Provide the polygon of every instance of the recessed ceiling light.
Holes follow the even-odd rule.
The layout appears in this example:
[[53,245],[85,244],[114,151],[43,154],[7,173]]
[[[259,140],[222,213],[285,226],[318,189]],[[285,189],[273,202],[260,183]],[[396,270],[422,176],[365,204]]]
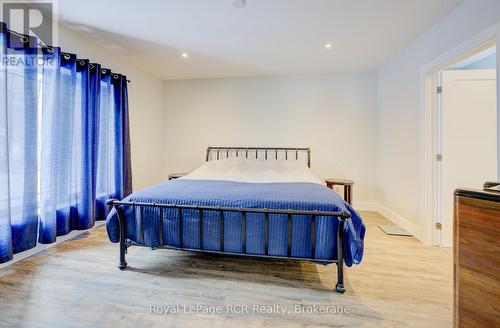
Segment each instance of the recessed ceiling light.
[[188,58],[188,53],[182,53],[181,56],[183,58]]
[[241,8],[245,6],[246,5],[246,1],[244,0],[233,0],[233,6],[236,8]]
[[323,46],[327,49],[329,49],[333,46],[332,45],[331,43],[327,43]]

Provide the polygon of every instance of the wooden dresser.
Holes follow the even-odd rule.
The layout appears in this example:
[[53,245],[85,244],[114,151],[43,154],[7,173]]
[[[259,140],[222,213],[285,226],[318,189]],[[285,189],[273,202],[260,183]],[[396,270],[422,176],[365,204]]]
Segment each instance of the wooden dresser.
[[454,327],[500,327],[500,192],[465,189],[456,189],[455,193],[454,220]]

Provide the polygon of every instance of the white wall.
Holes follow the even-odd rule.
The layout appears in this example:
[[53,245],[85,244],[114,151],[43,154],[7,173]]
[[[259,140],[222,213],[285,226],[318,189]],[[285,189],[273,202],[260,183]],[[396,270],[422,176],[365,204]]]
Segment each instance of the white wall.
[[312,170],[321,178],[336,177],[349,178],[355,180],[354,193],[355,201],[372,201],[376,194],[376,75],[372,72],[346,74],[248,78],[213,79],[166,81],[164,87],[165,175],[174,172],[188,172],[203,164],[206,147],[210,145],[287,146],[310,146],[312,150]]
[[[424,85],[421,76],[421,69],[437,58],[500,21],[500,0],[481,0],[479,1],[467,1],[439,22],[414,42],[386,63],[378,72],[378,185],[380,189],[380,203],[401,219],[407,220],[407,226],[423,230],[423,193],[424,187],[422,158],[423,152],[422,99]],[[413,233],[422,234],[421,230]]]
[[121,57],[119,52],[112,53],[65,27],[61,25],[59,29],[59,44],[64,51],[75,53],[81,58],[87,58],[94,62],[98,62],[104,67],[109,68],[113,71],[124,74],[132,81],[129,85],[129,102],[132,168],[133,188],[136,190],[161,181],[164,175],[163,160],[163,151],[162,100],[163,92],[161,80],[139,69]]

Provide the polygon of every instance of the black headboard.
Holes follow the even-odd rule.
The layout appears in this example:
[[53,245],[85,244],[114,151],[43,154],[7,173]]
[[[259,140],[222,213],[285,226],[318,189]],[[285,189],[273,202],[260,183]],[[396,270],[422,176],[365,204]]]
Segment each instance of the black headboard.
[[311,167],[311,151],[309,147],[232,147],[208,146],[206,154],[206,161],[214,159],[216,160],[231,157],[259,158],[270,159],[298,160],[306,157],[308,167]]

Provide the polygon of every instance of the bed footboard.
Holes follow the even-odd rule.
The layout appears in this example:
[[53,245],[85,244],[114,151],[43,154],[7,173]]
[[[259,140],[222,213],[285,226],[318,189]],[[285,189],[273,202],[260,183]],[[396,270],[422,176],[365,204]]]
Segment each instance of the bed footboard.
[[[165,245],[156,248],[163,248],[187,251],[234,255],[241,256],[274,258],[286,260],[313,261],[313,262],[336,263],[338,277],[335,290],[340,293],[345,293],[344,282],[344,253],[343,249],[344,241],[344,231],[345,221],[351,217],[349,212],[345,211],[334,212],[326,211],[294,210],[287,210],[260,208],[244,208],[213,206],[183,205],[157,203],[135,202],[120,201],[116,199],[108,199],[107,204],[115,209],[118,218],[120,235],[119,246],[120,255],[118,267],[123,270],[127,267],[126,256],[127,248],[133,245],[138,246],[144,246],[126,239],[126,219],[124,214],[123,207],[129,206],[138,207],[142,209],[147,207],[160,209],[160,226],[163,227],[163,209],[177,209],[179,212],[179,233],[180,247]],[[338,220],[337,237],[337,259],[314,259],[315,255],[315,224],[317,216],[328,217]],[[292,232],[291,234],[292,215],[307,215],[312,217],[311,226],[311,246],[312,254],[310,258],[306,258],[292,257]],[[278,214],[287,215],[288,219],[288,245],[287,256],[277,256],[268,254],[269,224],[269,214]],[[264,229],[265,255],[250,254],[246,253],[246,213],[257,213],[264,214]],[[241,213],[242,223],[242,252],[238,253],[225,251],[224,244],[224,212],[234,212]],[[203,211],[217,211],[221,220],[220,239],[221,243],[220,247],[221,251],[207,250],[203,249],[203,229],[201,229],[203,222]],[[199,248],[189,248],[183,247],[182,238],[182,210],[198,210],[200,214],[200,234],[199,238],[200,242]],[[164,229],[160,229],[161,235]]]

